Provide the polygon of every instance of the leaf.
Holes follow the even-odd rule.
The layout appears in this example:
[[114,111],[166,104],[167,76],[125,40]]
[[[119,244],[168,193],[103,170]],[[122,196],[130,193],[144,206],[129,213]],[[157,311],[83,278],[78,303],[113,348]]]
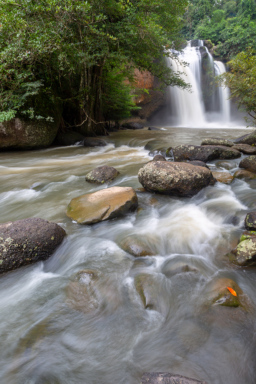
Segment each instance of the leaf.
[[229,292],[234,296],[238,296],[237,295],[236,291],[229,287],[226,288],[230,291]]

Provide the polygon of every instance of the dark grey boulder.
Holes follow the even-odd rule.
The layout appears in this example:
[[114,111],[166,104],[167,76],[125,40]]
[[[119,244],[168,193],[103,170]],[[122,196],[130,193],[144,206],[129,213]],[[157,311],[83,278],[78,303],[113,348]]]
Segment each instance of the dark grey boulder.
[[209,168],[204,162],[196,160],[192,161],[189,161],[188,163],[193,165],[198,166],[204,167],[209,169]]
[[119,174],[119,173],[114,167],[106,166],[102,166],[98,167],[93,170],[86,175],[85,180],[88,182],[102,184],[113,181]]
[[56,224],[39,218],[29,218],[22,220],[0,224],[0,273],[4,273],[35,262],[45,260],[49,258],[61,243],[66,235],[66,233],[63,228]]
[[55,140],[55,144],[63,146],[67,146],[76,144],[78,143],[83,144],[84,140],[84,136],[81,134],[77,132],[73,132],[71,131],[69,132],[58,132],[58,133]]
[[142,168],[139,171],[138,175],[139,181],[147,191],[170,195],[177,196],[192,196],[199,192],[203,188],[215,183],[215,181],[210,170],[206,168],[196,166],[186,163],[182,163],[162,161],[153,161],[148,163]]
[[256,212],[251,212],[247,214],[245,218],[245,228],[250,231],[256,231]]
[[107,144],[107,142],[105,140],[97,138],[93,138],[85,137],[84,140],[84,145],[85,147],[89,147],[106,146]]
[[233,147],[233,149],[235,149],[241,152],[242,153],[252,155],[256,155],[256,147],[254,146],[253,146],[246,144],[235,144]]
[[231,147],[235,144],[231,141],[226,139],[216,138],[207,138],[202,141],[201,145],[219,145],[224,146]]
[[174,161],[182,161],[191,160],[189,161],[197,160],[201,161],[206,162],[218,159],[233,159],[238,158],[242,155],[240,152],[230,147],[221,146],[205,145],[201,146],[187,145],[181,145],[173,149]]
[[154,156],[154,157],[152,161],[166,161],[165,157],[161,155],[158,155]]
[[138,123],[126,123],[122,124],[122,127],[128,129],[136,130],[141,129],[145,128],[144,127],[142,124]]
[[239,167],[256,173],[256,155],[252,155],[245,158],[239,163]]
[[244,144],[255,145],[256,143],[256,130],[255,130],[249,134],[245,135],[242,136],[238,138],[233,141],[236,144]]
[[144,373],[141,379],[141,380],[140,384],[208,384],[204,381],[201,381],[182,376],[170,373],[162,373],[154,372],[152,373]]
[[162,131],[161,130],[160,128],[153,127],[149,127],[148,130],[158,131]]

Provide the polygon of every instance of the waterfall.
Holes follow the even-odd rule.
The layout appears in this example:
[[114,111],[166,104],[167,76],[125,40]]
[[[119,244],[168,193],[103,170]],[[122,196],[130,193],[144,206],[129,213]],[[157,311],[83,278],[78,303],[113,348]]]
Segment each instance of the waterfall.
[[188,63],[188,66],[183,65],[173,58],[168,58],[168,63],[174,72],[180,72],[182,80],[191,85],[190,91],[182,89],[176,86],[168,88],[171,110],[171,114],[175,119],[176,126],[191,127],[206,127],[208,122],[207,117],[214,123],[229,123],[230,119],[230,107],[229,92],[228,88],[222,87],[216,87],[214,84],[214,77],[225,72],[225,65],[221,62],[215,61],[214,63],[212,56],[204,45],[203,40],[195,40],[188,43],[186,48],[179,54],[178,58],[182,61]]
[[[230,120],[230,102],[229,97],[230,95],[228,87],[220,86],[218,88],[218,93],[220,109],[221,117],[221,121],[228,123]],[[225,66],[222,62],[218,61],[214,61],[215,67],[215,72],[217,76],[222,74],[226,72],[226,70]]]

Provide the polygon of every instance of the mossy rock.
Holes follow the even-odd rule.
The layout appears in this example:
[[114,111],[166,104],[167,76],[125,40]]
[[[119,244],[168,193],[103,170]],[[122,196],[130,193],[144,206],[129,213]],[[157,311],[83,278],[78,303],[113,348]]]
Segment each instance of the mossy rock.
[[241,266],[248,266],[255,265],[256,263],[256,237],[249,237],[251,238],[242,239],[242,241],[238,244],[236,248],[231,251],[227,256],[228,256],[230,261],[235,264]]
[[202,141],[201,145],[220,145],[222,146],[233,147],[234,145],[235,144],[231,141],[226,139],[216,138],[207,138]]

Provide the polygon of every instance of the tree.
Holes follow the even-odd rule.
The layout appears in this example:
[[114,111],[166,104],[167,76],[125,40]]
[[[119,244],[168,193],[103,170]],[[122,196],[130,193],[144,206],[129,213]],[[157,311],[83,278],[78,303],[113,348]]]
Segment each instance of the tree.
[[[30,0],[2,0],[0,11],[0,120],[8,120],[15,116],[25,116],[29,118],[53,119],[53,109],[62,108],[63,125],[67,127],[80,126],[86,134],[104,133],[104,121],[119,116],[127,116],[135,106],[130,93],[130,85],[133,80],[133,71],[135,67],[149,71],[161,80],[163,84],[170,85],[186,86],[179,74],[175,74],[165,64],[164,55],[169,55],[164,50],[164,46],[179,48],[182,39],[179,32],[187,0]],[[129,83],[123,80],[129,78]]]
[[230,71],[221,76],[221,79],[224,83],[224,85],[229,87],[231,92],[231,98],[235,98],[238,104],[239,108],[247,112],[249,116],[249,120],[247,119],[248,123],[256,126],[256,53],[253,49],[248,49],[244,52],[241,52],[232,60],[228,63]]

